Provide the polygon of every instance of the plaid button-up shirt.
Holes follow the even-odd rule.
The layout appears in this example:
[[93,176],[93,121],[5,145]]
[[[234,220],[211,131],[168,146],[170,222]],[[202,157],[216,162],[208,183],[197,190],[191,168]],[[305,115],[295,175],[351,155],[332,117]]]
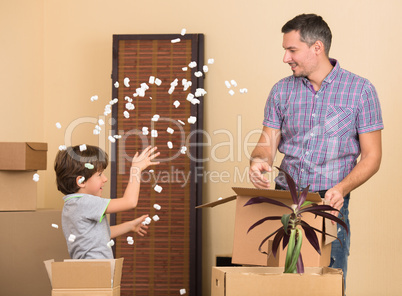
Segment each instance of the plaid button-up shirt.
[[[334,67],[322,83],[320,90],[316,92],[307,78],[290,76],[279,81],[272,89],[266,104],[263,125],[269,127],[281,130],[281,140],[277,149],[285,155],[280,167],[291,175],[301,188],[309,186],[311,191],[328,190],[345,178],[355,166],[360,153],[359,134],[383,129],[383,125],[380,105],[375,88],[367,79],[358,76],[341,68],[336,60],[330,59]],[[274,181],[283,188],[287,188],[286,181],[279,177]]]

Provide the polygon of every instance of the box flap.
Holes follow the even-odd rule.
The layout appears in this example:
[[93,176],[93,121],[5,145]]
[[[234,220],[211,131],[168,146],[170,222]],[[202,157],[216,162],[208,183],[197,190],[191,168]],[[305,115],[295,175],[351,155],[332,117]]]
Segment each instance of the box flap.
[[[282,190],[264,189],[250,188],[235,187],[231,188],[236,192],[237,195],[242,196],[256,197],[259,196],[271,198],[290,199],[291,199],[290,191],[286,190]],[[322,202],[322,200],[319,194],[314,192],[309,192],[307,195],[306,200],[316,202]]]
[[216,201],[211,202],[201,205],[200,205],[195,208],[203,208],[212,207],[225,203],[229,202],[236,199],[237,196],[236,195],[220,199]]
[[44,261],[45,266],[50,282],[52,287],[52,270],[51,265],[53,261],[54,263],[54,259],[52,259]]
[[119,285],[121,284],[122,270],[124,258],[118,258],[120,259],[115,259],[115,265],[113,281],[113,287],[121,286]]
[[39,151],[47,151],[48,149],[48,145],[47,143],[33,142],[26,142],[26,143],[32,150]]

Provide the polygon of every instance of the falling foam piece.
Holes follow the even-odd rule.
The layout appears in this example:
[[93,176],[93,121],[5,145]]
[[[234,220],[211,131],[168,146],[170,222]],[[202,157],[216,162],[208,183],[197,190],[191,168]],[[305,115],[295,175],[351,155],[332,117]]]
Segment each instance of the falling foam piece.
[[195,93],[195,97],[200,97],[205,95],[208,93],[204,90],[206,89],[201,88],[197,88]]
[[100,134],[100,130],[94,129],[93,132],[94,135],[99,135]]
[[76,238],[76,236],[72,234],[71,233],[68,239],[69,242],[74,242]]
[[114,84],[115,89],[116,88],[119,88],[119,83],[117,80]]
[[198,77],[198,78],[203,76],[203,73],[200,71],[198,71],[193,74],[197,77]]
[[82,184],[85,180],[85,177],[81,177],[78,181],[78,184]]
[[200,100],[193,98],[195,99],[191,100],[191,102],[193,105],[200,104]]
[[186,100],[192,102],[190,101],[194,98],[194,94],[190,93],[187,95],[187,96]]
[[152,218],[155,222],[160,220],[159,216],[158,215],[154,215]]
[[232,86],[233,85],[235,87],[237,87],[237,82],[235,80],[231,80],[230,82]]
[[176,39],[171,40],[171,43],[177,43],[181,41],[181,39],[180,38],[176,38]]
[[149,78],[149,82],[150,84],[154,84],[155,82],[155,77],[154,76],[150,76]]
[[184,27],[181,31],[181,35],[184,36],[186,34],[186,30]]
[[155,84],[158,86],[160,86],[162,82],[159,78],[156,78],[155,80]]
[[182,146],[181,149],[180,153],[182,154],[186,154],[187,148],[186,146]]
[[111,105],[113,105],[117,103],[118,102],[118,98],[115,98],[108,103]]
[[176,107],[174,108],[178,108],[180,106],[180,102],[177,100],[172,104]]
[[87,150],[87,148],[86,144],[83,144],[79,146],[79,148],[81,152]]
[[142,130],[143,135],[148,135],[149,134],[148,127],[143,127]]
[[61,128],[61,124],[58,122],[57,121],[56,126],[59,130]]
[[182,295],[186,294],[186,289],[180,289],[180,295]]
[[177,78],[169,84],[172,86],[177,86],[178,84],[178,79]]
[[112,136],[108,136],[108,140],[113,143],[117,142],[116,141],[116,139]]
[[160,116],[161,115],[156,114],[152,116],[154,117],[151,119],[151,120],[155,122],[157,122],[159,120]]
[[188,67],[182,67],[182,71],[187,71],[188,69]]
[[97,95],[93,95],[95,96],[92,96],[90,100],[93,101],[94,101],[98,100],[98,96]]
[[248,89],[246,88],[242,88],[241,90],[240,88],[240,93],[242,93],[243,94],[248,92]]
[[193,124],[196,122],[197,118],[194,116],[190,116],[188,119],[188,123]]
[[85,163],[84,167],[85,165],[85,168],[90,169],[94,169],[94,165],[90,163]]
[[168,148],[171,149],[173,148],[173,145],[171,141],[168,141],[167,144]]
[[181,120],[176,120],[183,125],[186,125],[184,124],[186,123]]
[[157,130],[151,130],[151,137],[155,137],[153,138],[158,137],[158,133]]
[[149,88],[149,86],[144,82],[145,83],[141,83],[140,87],[141,85],[141,89],[146,90],[150,89]]
[[39,180],[39,174],[35,173],[33,176],[33,181],[38,182]]
[[58,229],[60,227],[56,224],[52,224],[51,226],[56,229]]
[[134,110],[135,108],[135,107],[133,103],[128,102],[125,106],[127,110]]
[[124,111],[123,113],[124,117],[128,119],[130,116],[128,111]]
[[174,86],[171,86],[168,91],[169,94],[172,94],[174,92],[175,88]]
[[143,225],[147,225],[151,223],[152,219],[150,217],[146,217],[144,221],[142,223]]
[[229,81],[225,81],[225,84],[227,88],[231,88],[231,85]]
[[105,123],[103,119],[99,119],[98,122],[99,125],[104,125]]
[[203,72],[206,73],[207,73],[209,69],[207,65],[204,65],[203,68]]
[[161,210],[161,206],[158,204],[154,204],[153,207],[157,210]]
[[236,93],[231,89],[230,91],[229,89],[229,94],[232,96]]
[[119,135],[114,135],[113,137],[116,139],[119,139],[123,136]]
[[133,241],[133,237],[132,236],[128,236],[127,239],[127,241]]
[[215,59],[212,58],[208,59],[208,64],[214,64],[214,60]]
[[184,86],[183,90],[186,91],[192,84],[192,82],[191,81],[187,81]]
[[191,61],[193,62],[190,62],[188,66],[191,68],[193,68],[197,66],[197,63],[195,61]]
[[113,247],[115,243],[114,240],[110,240],[107,244],[108,247],[111,248]]
[[154,190],[159,193],[161,193],[161,192],[163,188],[159,185],[155,185]]
[[60,151],[63,151],[67,149],[66,145],[60,145],[59,148]]
[[101,127],[98,125],[96,125],[95,128],[95,130],[100,131],[101,131]]
[[130,87],[130,83],[129,85],[130,80],[127,76],[125,79],[124,77],[124,84],[126,87]]
[[174,133],[174,129],[173,129],[169,127],[168,126],[167,131],[168,133],[173,134]]

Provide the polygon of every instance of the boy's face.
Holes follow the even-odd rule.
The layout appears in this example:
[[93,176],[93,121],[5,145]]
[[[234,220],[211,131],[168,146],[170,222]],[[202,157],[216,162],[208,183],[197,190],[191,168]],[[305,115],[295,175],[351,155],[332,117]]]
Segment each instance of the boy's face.
[[88,194],[101,197],[103,189],[103,185],[107,182],[107,179],[102,170],[102,172],[98,172],[94,174],[87,180],[83,183],[83,187],[80,188],[79,192],[82,193]]

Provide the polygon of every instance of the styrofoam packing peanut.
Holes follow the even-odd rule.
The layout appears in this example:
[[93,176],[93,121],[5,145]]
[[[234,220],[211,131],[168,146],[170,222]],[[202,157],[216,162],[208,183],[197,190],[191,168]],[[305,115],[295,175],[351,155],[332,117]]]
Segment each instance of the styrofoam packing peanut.
[[174,92],[175,88],[174,86],[171,86],[168,91],[169,94],[172,94]]
[[154,138],[158,137],[158,133],[157,130],[151,130],[151,137],[155,137]]
[[231,89],[230,91],[229,89],[229,94],[232,96],[236,93]]
[[149,170],[150,173],[154,173],[154,170],[152,169]]
[[177,100],[172,104],[176,107],[174,108],[178,108],[180,106],[180,102]]
[[95,96],[92,96],[90,100],[93,102],[94,101],[98,100],[98,96],[97,95],[93,95]]
[[220,197],[219,196],[218,200],[222,200],[224,198]]
[[136,91],[137,95],[141,97],[144,97],[145,95],[145,89],[141,88],[137,88]]
[[188,80],[184,78],[182,80],[182,86],[185,86]]
[[168,141],[167,144],[168,148],[171,149],[173,148],[173,145],[171,141]]
[[180,295],[182,295],[186,294],[186,289],[182,288],[184,289],[180,289]]
[[196,122],[197,118],[194,116],[190,116],[188,119],[188,123],[193,124]]
[[177,78],[169,84],[172,86],[177,86],[178,84],[178,79]]
[[155,185],[154,190],[159,193],[161,192],[163,188],[159,185]]
[[200,100],[196,99],[195,97],[191,102],[193,105],[200,104]]
[[67,149],[66,145],[60,145],[59,148],[60,151],[63,151]]
[[208,64],[214,64],[214,59],[213,58],[209,58],[208,60]]
[[83,144],[79,146],[79,148],[81,152],[87,150],[87,148],[86,144]]
[[99,125],[104,125],[105,123],[103,119],[99,119],[98,122]]
[[187,95],[187,96],[186,100],[192,102],[190,101],[194,98],[194,94],[190,93]]
[[132,103],[126,103],[125,106],[127,110],[134,110],[135,108],[134,104]]
[[152,97],[149,97],[150,100],[152,100]]
[[158,204],[154,204],[153,207],[157,210],[161,210],[161,206]]
[[62,126],[61,126],[60,122],[57,122],[56,125],[57,128],[60,129],[61,129]]
[[133,237],[131,236],[127,236],[127,241],[133,241]]
[[231,88],[231,86],[230,82],[226,80],[225,83],[225,84],[227,88]]
[[133,245],[134,244],[134,240],[126,242],[130,245]]
[[94,169],[94,165],[90,163],[85,163],[84,167],[85,165],[85,168],[90,169]]
[[242,93],[243,94],[248,92],[248,89],[246,88],[242,88],[241,90],[240,88],[240,93]]
[[190,86],[191,88],[192,83],[193,82],[190,81],[186,82],[186,84],[184,86],[183,90],[186,91]]
[[160,86],[162,83],[161,79],[157,78],[155,80],[155,84],[158,86]]
[[85,180],[85,177],[82,176],[78,181],[78,184],[82,184]]
[[133,97],[138,97],[138,93],[133,93]]
[[154,215],[152,218],[155,222],[160,220],[159,216],[158,215]]
[[206,73],[207,73],[209,69],[207,65],[204,65],[203,68],[203,72]]
[[123,113],[124,117],[128,119],[130,116],[128,111],[124,111]]
[[112,136],[108,136],[108,140],[113,143],[117,142],[116,141],[116,139]]
[[171,43],[177,43],[181,41],[181,39],[179,38],[175,38],[177,39],[173,39],[172,38]]
[[237,87],[237,82],[235,80],[231,80],[230,82],[232,86],[233,85],[235,87]]
[[143,135],[148,135],[149,134],[148,127],[143,127],[142,130]]
[[125,98],[124,99],[129,102],[132,102],[132,100],[129,96],[125,96]]
[[195,97],[200,97],[205,95],[208,93],[204,90],[206,89],[201,88],[197,88],[195,93]]
[[198,78],[203,76],[203,73],[200,71],[198,71],[193,74],[197,77],[198,77]]
[[191,61],[193,62],[190,62],[188,66],[190,67],[188,68],[193,68],[197,66],[197,63],[195,61]]
[[114,87],[117,88],[119,87],[119,83],[117,80],[114,84]]
[[35,173],[33,176],[33,181],[38,182],[40,177],[39,178],[39,174]]
[[187,148],[186,146],[182,146],[180,152],[182,154],[186,154]]
[[184,124],[186,123],[181,120],[176,120],[183,125],[186,125]]
[[124,77],[124,84],[126,87],[130,87],[130,83],[129,85],[130,81],[130,80],[127,76],[125,79]]
[[142,223],[143,225],[147,225],[151,223],[152,219],[150,217],[146,217],[144,221]]
[[96,129],[94,129],[93,132],[94,135],[99,135],[100,133],[100,131]]
[[168,133],[173,134],[174,133],[174,129],[173,129],[169,127],[168,126],[167,131]]
[[186,34],[186,30],[184,27],[181,31],[181,35],[184,36]]
[[157,122],[159,120],[160,116],[158,115],[154,115],[151,119],[151,121]]
[[112,248],[114,245],[115,244],[114,240],[110,240],[107,244],[108,247]]
[[111,106],[115,104],[116,103],[118,102],[114,100],[116,99],[111,100],[109,101],[109,105],[111,105]]
[[114,135],[113,137],[116,139],[119,139],[123,136],[119,135]]
[[69,242],[74,242],[76,238],[77,237],[73,234],[70,234],[69,238],[68,239]]
[[56,229],[60,228],[59,227],[57,224],[51,224],[52,227]]
[[150,76],[149,78],[149,82],[150,84],[154,84],[155,82],[155,76]]
[[182,67],[182,71],[187,71],[188,69],[188,67]]
[[141,85],[141,89],[148,90],[149,88],[149,86],[144,82],[145,83],[141,83],[140,87]]

